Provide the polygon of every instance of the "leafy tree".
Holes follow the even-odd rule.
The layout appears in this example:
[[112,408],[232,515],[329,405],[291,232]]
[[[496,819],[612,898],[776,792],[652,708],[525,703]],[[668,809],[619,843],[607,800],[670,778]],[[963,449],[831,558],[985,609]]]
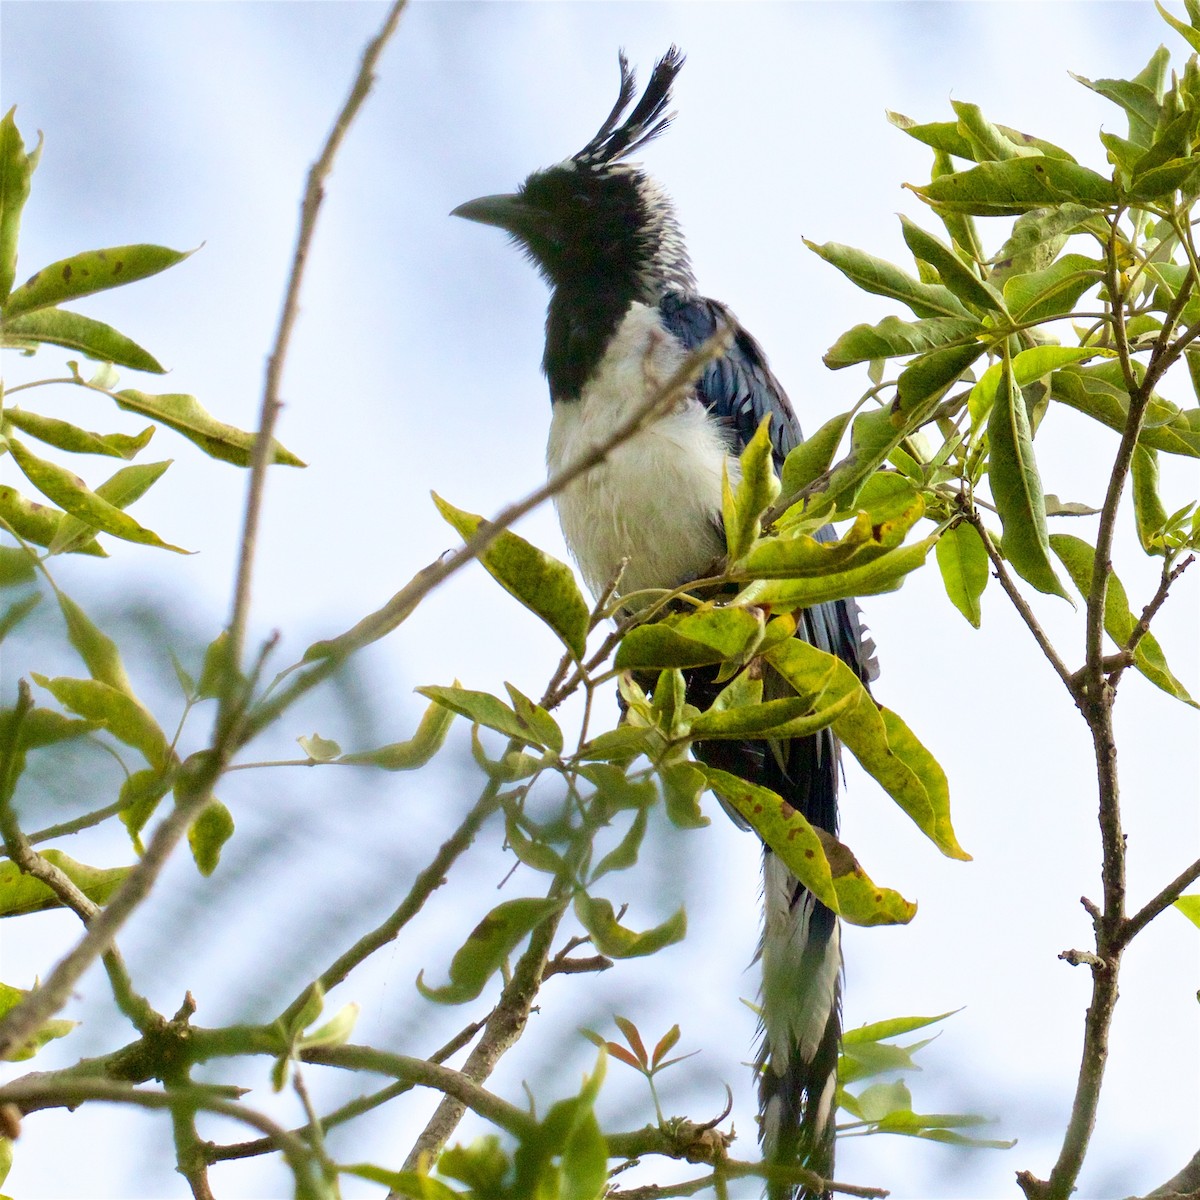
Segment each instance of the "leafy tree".
[[[100,365],[7,390],[0,431],[18,486],[0,486],[0,639],[43,604],[56,603],[79,673],[6,681],[0,716],[0,913],[13,919],[57,905],[77,914],[84,931],[34,988],[0,987],[0,1055],[19,1062],[72,1030],[57,1014],[88,965],[103,960],[115,1008],[132,1027],[131,1041],[63,1070],[24,1075],[0,1087],[1,1154],[11,1155],[21,1120],[47,1108],[77,1108],[80,1123],[98,1101],[169,1111],[179,1169],[198,1199],[210,1195],[209,1166],[235,1156],[281,1154],[302,1197],[334,1196],[347,1175],[414,1197],[591,1197],[605,1195],[615,1169],[659,1155],[701,1165],[697,1181],[670,1189],[612,1185],[625,1198],[753,1187],[767,1168],[731,1157],[723,1119],[665,1117],[654,1078],[688,1056],[678,1025],[648,1044],[633,1020],[613,1018],[622,1040],[591,1030],[597,1064],[573,1096],[525,1105],[487,1089],[489,1075],[523,1035],[549,977],[590,974],[657,953],[686,934],[682,909],[645,929],[625,915],[626,881],[654,824],[698,829],[709,790],[746,819],[811,891],[853,924],[907,923],[916,906],[870,877],[849,848],[808,824],[771,792],[691,759],[694,740],[792,736],[831,726],[867,773],[945,856],[967,860],[951,825],[948,780],[904,718],[878,705],[841,663],[793,638],[793,611],[819,601],[891,591],[933,556],[951,602],[978,628],[981,595],[994,578],[1036,643],[1095,744],[1103,892],[1086,904],[1095,944],[1062,956],[1092,975],[1075,1104],[1052,1169],[1020,1169],[1016,1181],[1028,1200],[1068,1197],[1080,1175],[1099,1101],[1124,949],[1172,904],[1200,925],[1199,860],[1138,907],[1127,898],[1113,704],[1131,669],[1182,703],[1197,707],[1150,629],[1200,545],[1200,509],[1159,496],[1158,456],[1200,457],[1200,408],[1181,409],[1158,392],[1166,383],[1200,393],[1200,261],[1192,231],[1200,184],[1200,62],[1194,54],[1176,76],[1163,49],[1131,80],[1084,81],[1128,116],[1128,137],[1101,134],[1112,174],[1093,172],[1054,144],[990,122],[973,104],[953,102],[953,119],[925,124],[894,114],[893,124],[934,151],[931,181],[915,189],[943,228],[902,223],[912,271],[832,242],[811,249],[865,291],[894,300],[908,312],[848,330],[825,355],[831,369],[865,365],[870,385],[851,410],[828,421],[773,474],[765,428],[743,454],[741,482],[725,494],[726,556],[710,577],[646,600],[634,616],[608,597],[590,606],[567,568],[509,528],[570,480],[561,475],[487,521],[438,497],[435,505],[464,545],[420,571],[384,605],[279,669],[270,643],[249,647],[247,626],[259,509],[270,465],[303,465],[273,438],[280,384],[325,181],[403,6],[396,4],[373,42],[308,182],[293,265],[255,434],[223,424],[190,395],[118,387],[117,370],[162,373],[151,353],[70,304],[172,267],[187,255],[149,244],[86,252],[47,266],[15,288],[19,223],[41,147],[28,151],[11,111],[0,125],[0,290],[4,346],[29,354],[61,346]],[[154,1009],[124,965],[116,938],[185,839],[200,873],[215,871],[236,824],[215,793],[231,770],[258,767],[242,754],[364,649],[399,627],[454,572],[475,559],[563,644],[540,697],[430,684],[426,714],[408,739],[350,753],[318,733],[301,739],[300,767],[421,770],[438,751],[455,717],[470,725],[479,794],[382,923],[335,948],[327,967],[268,1022],[199,1027],[190,993],[171,1017]],[[134,691],[119,646],[55,580],[59,555],[105,556],[105,538],[180,550],[126,512],[170,465],[133,463],[161,423],[251,475],[231,617],[194,672],[177,667],[184,716],[177,726]],[[421,995],[442,1005],[476,1005],[461,1033],[432,1055],[353,1044],[356,1005],[325,1012],[325,995],[400,937],[444,884],[464,886],[463,855],[476,839],[500,840],[523,869],[513,890],[416,982]],[[896,1044],[942,1017],[887,1017],[844,1036],[840,1097],[845,1131],[1000,1147],[969,1132],[982,1117],[918,1113],[903,1078],[924,1042]],[[1038,427],[1053,404],[1113,430],[1112,460],[1096,465],[1105,500],[1095,512],[1046,494],[1034,451]],[[77,817],[37,832],[23,828],[20,785],[31,762],[54,765],[81,738],[103,745],[123,764],[120,794],[79,796]],[[330,1154],[325,1136],[417,1086],[443,1096],[414,1145],[388,1163],[346,1163]],[[94,433],[28,404],[51,383],[96,392],[155,423],[135,435]],[[603,1128],[594,1108],[614,1061],[647,1078],[653,1119],[639,1129]],[[234,1081],[255,1056],[270,1060],[274,1090],[292,1089],[307,1117],[295,1130],[235,1085],[198,1082],[197,1069],[219,1061]],[[1116,523],[1130,515],[1143,553],[1162,562],[1157,589],[1131,601],[1112,560]],[[596,452],[595,461],[672,404],[724,345],[720,333]],[[129,837],[128,866],[94,867],[49,844],[119,822]],[[327,1067],[392,1080],[333,1112],[318,1113],[306,1080]],[[1074,641],[1054,644],[1031,606],[1031,590],[1077,605]],[[719,664],[725,688],[705,712],[685,703],[683,670]],[[92,488],[61,461],[80,452],[130,462]],[[204,1137],[209,1113],[232,1118],[256,1132],[252,1142],[218,1146]],[[627,710],[618,728],[595,728],[592,698],[616,682]],[[467,1145],[450,1144],[468,1108],[496,1131]],[[1188,0],[1187,20],[1163,16],[1199,52],[1200,5]],[[870,1197],[883,1189],[822,1181],[797,1168],[790,1181]],[[1200,1154],[1168,1187],[1186,1193],[1200,1185]],[[564,700],[584,696],[578,728],[560,719]],[[1060,527],[1095,515],[1090,541]],[[768,669],[791,694],[763,700]],[[829,521],[839,530],[833,543],[812,536]]]

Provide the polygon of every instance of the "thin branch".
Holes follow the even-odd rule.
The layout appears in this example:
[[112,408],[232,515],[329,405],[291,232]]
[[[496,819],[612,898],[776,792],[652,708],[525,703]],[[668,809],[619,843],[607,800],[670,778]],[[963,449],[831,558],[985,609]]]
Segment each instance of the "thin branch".
[[1057,652],[1008,572],[1007,565],[977,512],[971,511],[964,517],[975,528],[981,539],[997,579],[1048,661],[1063,682],[1075,703],[1080,705],[1080,697],[1074,677]]
[[252,574],[266,475],[273,447],[273,432],[281,406],[280,389],[286,358],[299,309],[299,296],[318,215],[324,196],[324,185],[342,142],[373,86],[374,70],[406,7],[406,0],[395,0],[377,36],[367,45],[351,89],[320,154],[310,169],[301,208],[301,219],[275,340],[269,357],[256,437],[253,451],[230,624],[230,656],[236,667],[241,662],[249,611]]
[[1154,919],[1174,903],[1190,885],[1200,878],[1200,859],[1187,868],[1135,914],[1124,922],[1117,936],[1117,940],[1122,947],[1126,945]]
[[[529,944],[521,956],[479,1041],[462,1067],[462,1075],[479,1085],[487,1079],[501,1058],[519,1038],[524,1030],[543,978],[550,950],[562,916],[561,912],[544,920],[531,934]],[[415,1170],[427,1154],[436,1157],[459,1123],[468,1105],[463,1099],[448,1093],[413,1146],[405,1162],[404,1170]],[[559,888],[557,882],[551,886],[551,895]]]
[[[381,924],[362,937],[318,976],[318,981],[326,992],[345,979],[351,971],[379,949],[394,940],[409,921],[421,911],[429,897],[444,883],[450,867],[471,844],[480,828],[499,806],[499,784],[490,780],[482,795],[452,835],[445,841],[429,864],[418,874],[404,900]],[[306,986],[279,1017],[286,1027],[304,1005],[310,988]]]
[[[1151,623],[1166,600],[1170,589],[1177,580],[1195,560],[1195,554],[1190,554],[1171,569],[1169,562],[1165,562],[1160,583],[1154,595],[1144,609],[1123,650],[1124,655],[1129,657],[1129,666],[1133,664],[1135,652],[1139,644],[1149,631]],[[1115,688],[1124,669],[1123,665],[1115,671],[1110,679],[1110,684]]]
[[249,737],[264,728],[299,697],[331,675],[353,653],[387,635],[404,622],[431,591],[466,564],[482,556],[497,538],[516,522],[605,460],[612,450],[630,439],[677,402],[707,365],[726,351],[732,335],[729,327],[723,327],[703,344],[690,352],[670,378],[610,432],[606,438],[519,501],[504,508],[492,521],[484,521],[462,546],[424,567],[382,607],[362,619],[346,632],[310,647],[305,658],[311,665],[275,697],[259,705],[251,717]]
[[25,1113],[54,1108],[73,1108],[86,1101],[109,1102],[151,1109],[172,1109],[179,1106],[206,1111],[233,1118],[258,1129],[273,1141],[277,1149],[284,1154],[295,1176],[297,1197],[313,1198],[317,1195],[312,1186],[310,1172],[311,1153],[303,1140],[284,1129],[266,1116],[238,1102],[224,1099],[201,1087],[164,1090],[132,1087],[124,1084],[97,1079],[75,1078],[50,1081],[28,1078],[0,1086],[0,1102],[13,1102]]

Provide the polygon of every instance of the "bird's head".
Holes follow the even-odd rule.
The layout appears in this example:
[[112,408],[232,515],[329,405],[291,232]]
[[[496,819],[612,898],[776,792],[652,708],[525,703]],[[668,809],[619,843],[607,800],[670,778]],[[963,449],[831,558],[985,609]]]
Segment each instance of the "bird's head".
[[654,304],[669,289],[688,291],[695,287],[671,200],[640,167],[623,160],[666,129],[673,115],[665,111],[670,102],[672,83],[685,59],[673,46],[656,65],[640,101],[625,115],[635,94],[635,77],[623,52],[620,56],[621,85],[617,101],[604,123],[584,148],[563,162],[530,175],[515,193],[481,197],[458,206],[451,214],[504,229],[534,262],[555,292],[581,293],[618,288],[630,299]]

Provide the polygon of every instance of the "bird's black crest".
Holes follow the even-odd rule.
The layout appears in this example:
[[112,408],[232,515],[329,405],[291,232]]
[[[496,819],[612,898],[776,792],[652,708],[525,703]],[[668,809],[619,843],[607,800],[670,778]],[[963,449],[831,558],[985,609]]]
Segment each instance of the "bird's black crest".
[[671,98],[671,87],[686,58],[675,46],[671,46],[667,53],[656,63],[642,98],[620,125],[622,115],[632,100],[636,89],[636,79],[623,50],[619,54],[621,81],[618,98],[613,108],[597,132],[584,148],[573,156],[573,161],[583,166],[610,164],[628,156],[664,131],[675,114],[663,114]]

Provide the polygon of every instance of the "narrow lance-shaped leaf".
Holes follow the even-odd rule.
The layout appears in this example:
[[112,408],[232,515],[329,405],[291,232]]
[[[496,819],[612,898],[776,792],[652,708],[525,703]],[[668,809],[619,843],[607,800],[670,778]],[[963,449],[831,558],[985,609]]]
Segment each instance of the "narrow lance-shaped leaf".
[[1006,356],[988,425],[990,450],[989,475],[994,500],[1003,526],[1002,549],[1017,573],[1040,591],[1069,598],[1051,565],[1043,489],[1033,450],[1032,438],[1024,400],[1014,380],[1010,361]]
[[[12,860],[0,861],[0,916],[15,916],[62,907],[62,902],[47,884],[31,876],[23,874]],[[41,852],[44,858],[63,872],[94,903],[101,905],[107,902],[129,873],[130,867],[96,868],[76,861],[60,851],[49,849]]]
[[34,346],[40,343],[52,344],[80,352],[92,359],[155,374],[165,374],[165,369],[149,352],[110,326],[81,314],[60,309],[49,308],[6,319],[0,332],[0,343],[19,347]]
[[417,692],[448,710],[463,716],[473,722],[495,730],[521,743],[536,745],[540,744],[538,731],[525,721],[511,708],[498,698],[488,693],[458,687],[426,686],[417,688]]
[[[59,510],[27,499],[10,486],[0,484],[0,526],[9,529],[25,541],[48,548],[55,540],[64,521],[72,518]],[[100,557],[106,557],[106,553],[96,540],[91,527],[79,523],[86,536],[72,546],[74,552]]]
[[92,678],[129,695],[135,696],[116,643],[95,625],[79,605],[63,592],[57,591],[56,596],[66,624],[70,642],[83,660]]
[[814,481],[830,467],[853,413],[847,412],[830,419],[815,433],[793,449],[786,457],[782,471],[782,492],[785,497],[791,497]]
[[9,439],[10,453],[29,481],[50,499],[91,527],[125,540],[183,553],[189,552],[168,543],[87,487],[81,479],[55,463],[39,458],[14,439]]
[[423,983],[423,971],[418,977],[416,985],[423,996],[438,1003],[459,1004],[476,998],[489,980],[519,943],[540,924],[562,908],[562,902],[554,899],[523,898],[501,902],[474,929],[462,947],[454,955],[449,969],[450,983],[438,988],[431,988]]
[[[937,317],[914,321],[905,321],[893,315],[873,325],[860,324],[843,334],[823,356],[823,363],[832,370],[866,361],[919,354],[953,344],[962,344],[973,341],[985,328],[975,317]],[[848,417],[841,417],[843,429]],[[793,454],[808,444],[804,442]],[[785,489],[788,483],[785,471]]]
[[948,246],[935,236],[902,215],[901,221],[904,240],[915,258],[928,264],[936,271],[945,286],[966,304],[972,307],[1004,315],[1005,307],[1000,296]]
[[[504,530],[481,556],[480,561],[501,586],[549,626],[577,658],[582,658],[585,648],[590,611],[580,592],[570,568],[509,530]],[[434,494],[433,500],[442,516],[468,541],[485,521],[482,517],[456,508]]]
[[64,677],[48,678],[34,672],[33,679],[52,693],[59,702],[83,718],[103,724],[116,738],[140,751],[153,768],[165,770],[170,758],[170,746],[163,731],[148,711],[133,697],[106,684],[92,679],[81,680]]
[[770,434],[771,415],[767,414],[740,456],[740,477],[735,488],[731,483],[727,469],[723,477],[723,513],[728,555],[730,559],[740,558],[761,534],[761,515],[779,495],[780,483],[774,472]]
[[817,244],[805,239],[805,245],[844,274],[862,290],[896,299],[907,305],[919,317],[948,317],[969,318],[971,313],[948,289],[940,285],[923,283],[894,265],[855,248],[835,243]]
[[26,154],[24,143],[15,123],[15,105],[0,121],[0,304],[8,297],[15,277],[19,231],[22,211],[30,191],[31,177],[40,155],[41,135],[32,154]]
[[936,547],[936,558],[947,594],[951,601],[973,627],[979,628],[982,618],[980,599],[989,578],[989,563],[983,543],[976,529],[969,522],[962,522],[943,531]]
[[[173,460],[168,459],[159,462],[136,464],[121,468],[94,489],[96,496],[117,508],[123,510],[146,493],[171,465]],[[95,534],[92,526],[74,516],[68,514],[63,517],[53,538],[48,544],[51,554],[73,552]]]
[[941,177],[924,186],[906,185],[922,199],[935,206],[975,215],[1019,215],[1029,210],[1066,202],[1075,203],[1098,209],[1106,208],[1117,203],[1117,193],[1111,181],[1085,167],[1059,159],[1038,156],[1014,158],[1001,162],[985,162],[967,171]]
[[858,701],[843,711],[833,725],[834,732],[865,769],[946,856],[966,861],[970,857],[957,842],[950,820],[948,787],[945,774],[932,756],[897,716],[878,707],[850,668],[840,659],[794,638],[770,650],[765,657],[794,690],[801,694],[819,693],[825,702],[849,693]]
[[[1170,671],[1161,647],[1152,633],[1148,632],[1140,638],[1134,653],[1134,667],[1160,689],[1194,707],[1200,707],[1191,697],[1184,685]],[[1125,588],[1116,574],[1110,569],[1107,582],[1103,620],[1105,630],[1119,648],[1123,649],[1137,626],[1137,620],[1131,612]],[[1085,598],[1089,595],[1094,571],[1095,550],[1086,542],[1070,535],[1055,534],[1049,540],[1077,588]]]
[[12,292],[4,306],[5,316],[9,318],[152,276],[186,259],[190,254],[155,245],[136,244],[83,252],[53,263],[37,272]]
[[452,710],[438,703],[432,703],[424,713],[412,738],[406,741],[391,744],[374,750],[349,753],[341,756],[338,762],[378,766],[388,770],[412,770],[425,765],[442,746],[455,714]]
[[22,431],[46,443],[68,452],[94,454],[131,459],[147,444],[154,432],[154,426],[148,426],[139,435],[113,434],[101,434],[88,431],[70,423],[18,408],[5,408],[3,418]]
[[1159,534],[1168,522],[1168,516],[1158,493],[1159,470],[1155,451],[1139,444],[1135,446],[1131,466],[1133,504],[1138,537],[1143,549],[1149,554],[1162,553],[1164,548]]
[[682,907],[659,925],[639,933],[623,925],[618,921],[612,904],[607,899],[590,897],[581,892],[576,895],[574,902],[575,915],[587,931],[597,951],[607,957],[619,959],[646,956],[683,939],[686,933],[686,915]]
[[[212,458],[246,468],[251,465],[256,435],[217,420],[193,396],[186,394],[148,394],[135,389],[124,389],[112,394],[120,408],[146,416],[172,429],[197,445]],[[303,467],[305,463],[272,438],[270,461],[276,464]]]

